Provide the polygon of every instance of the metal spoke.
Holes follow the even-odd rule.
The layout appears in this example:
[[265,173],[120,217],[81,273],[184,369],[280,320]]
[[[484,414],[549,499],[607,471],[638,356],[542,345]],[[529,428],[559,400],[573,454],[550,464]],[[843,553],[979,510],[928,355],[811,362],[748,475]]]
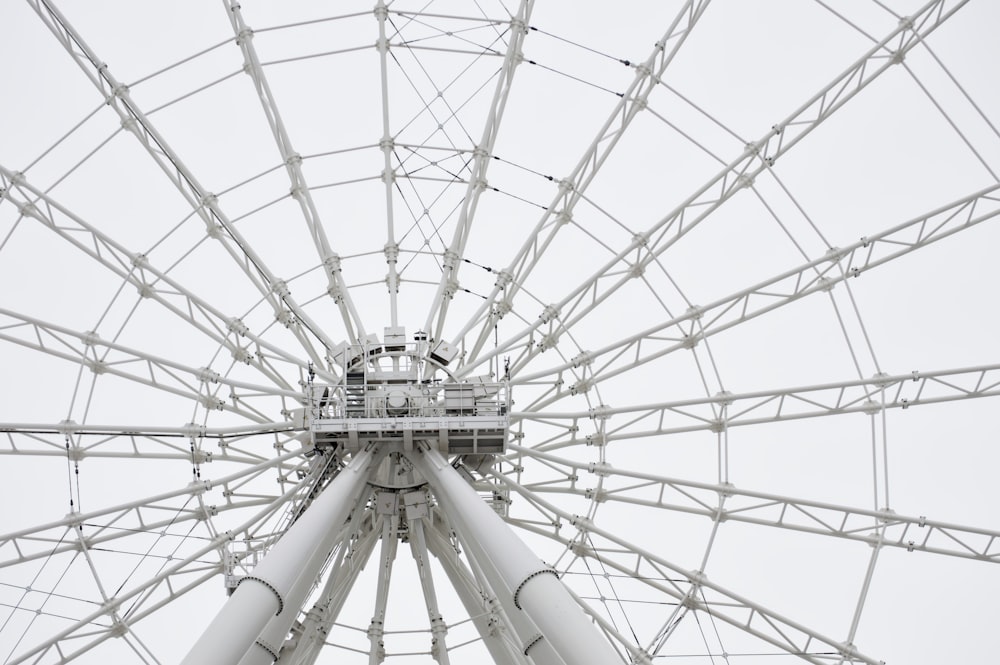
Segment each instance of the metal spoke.
[[[249,383],[225,377],[209,368],[193,368],[102,339],[93,333],[75,331],[0,308],[0,339],[81,365],[95,374],[107,374],[116,376],[200,403],[207,409],[228,411],[242,416],[249,420],[263,422],[263,418],[239,406],[239,402],[259,396],[280,396],[298,403],[302,395],[296,391]],[[232,404],[218,397],[216,385],[231,387]]]
[[245,57],[244,69],[253,79],[256,91],[285,166],[291,186],[292,197],[299,203],[300,209],[327,275],[329,292],[340,309],[348,339],[360,340],[365,338],[364,326],[356,310],[351,296],[345,285],[340,266],[340,258],[332,249],[302,169],[302,158],[293,148],[253,43],[253,32],[244,21],[240,5],[236,0],[223,0],[230,17],[237,43]]
[[[117,622],[115,616],[126,602],[138,597],[148,598],[151,592],[167,593],[172,599],[178,596],[173,589],[176,580],[183,580],[185,575],[204,573],[206,569],[200,558],[224,545],[232,538],[231,532],[217,536],[162,572],[134,587],[111,598],[104,606],[76,621],[50,638],[9,661],[10,665],[36,660],[55,648],[62,653],[64,643],[68,643],[79,635],[85,638],[86,634],[79,632],[92,627],[97,620],[107,617],[112,619],[111,629],[101,630],[99,636],[88,645],[81,648],[76,652],[84,652],[94,645],[114,636]],[[280,508],[289,497],[298,491],[294,488],[277,497],[266,506],[244,521],[235,532],[243,531]],[[213,576],[217,575],[223,564],[219,563],[208,568]],[[195,585],[181,585],[180,591],[186,592]]]
[[[948,523],[921,516],[907,516],[888,509],[870,510],[740,489],[731,484],[712,484],[672,478],[594,463],[582,465],[569,459],[519,446],[511,446],[523,457],[542,459],[566,469],[567,477],[577,477],[577,472],[584,471],[599,477],[639,481],[619,489],[568,487],[537,487],[532,490],[540,494],[567,492],[594,499],[597,503],[616,502],[700,515],[722,522],[731,521],[786,529],[859,541],[875,547],[885,546],[996,563],[1000,563],[1000,531]],[[659,498],[655,500],[639,497],[651,488]],[[725,507],[719,507],[725,498]]]
[[493,662],[508,665],[800,662],[826,664],[976,660],[1000,562],[1000,533],[989,516],[991,471],[1000,461],[990,412],[1000,394],[989,271],[1000,215],[1000,155],[992,83],[980,65],[1000,47],[988,34],[1000,7],[965,0],[769,3],[698,0],[565,7],[528,0],[403,2],[375,0],[331,11],[321,3],[143,6],[118,0],[113,12],[90,12],[52,0],[13,3],[0,28],[9,86],[28,102],[0,105],[6,166],[0,166],[0,453],[0,662],[37,665],[73,662],[281,665]]
[[[548,206],[512,262],[499,273],[496,284],[484,303],[453,339],[460,339],[482,321],[482,327],[466,365],[468,371],[475,367],[478,353],[489,338],[496,317],[510,311],[513,297],[542,254],[549,246],[563,222],[571,219],[574,208],[638,113],[645,107],[649,96],[709,4],[709,0],[688,0],[677,14],[670,26],[643,64],[637,67],[636,76],[588,149],[578,162],[571,175],[560,182],[560,191]],[[544,231],[548,233],[540,243],[539,238]],[[498,314],[492,311],[496,306]]]
[[[493,97],[487,116],[482,136],[474,151],[465,196],[463,197],[455,232],[444,258],[444,268],[436,296],[432,301],[424,327],[425,331],[433,331],[436,339],[441,340],[448,302],[454,295],[458,283],[459,259],[463,254],[481,196],[487,185],[486,177],[499,130],[502,124],[504,110],[513,84],[515,71],[523,59],[522,46],[534,5],[534,0],[522,0],[515,16],[511,23],[511,33]],[[438,324],[434,325],[433,320],[439,311]]]
[[[825,255],[704,306],[693,307],[683,314],[636,334],[623,337],[621,341],[595,351],[583,353],[551,369],[517,376],[523,382],[554,376],[573,368],[585,367],[589,376],[561,391],[559,397],[584,392],[600,382],[678,350],[693,348],[702,339],[789,304],[811,294],[824,293],[850,278],[857,278],[873,268],[883,265],[983,222],[993,220],[1000,212],[1000,186],[992,186],[927,214],[859,240],[843,248],[833,248]],[[522,365],[539,352],[533,349],[520,356]],[[677,334],[668,333],[673,328],[679,329]],[[603,365],[594,363],[603,358]]]
[[[303,369],[308,365],[306,361],[260,338],[251,332],[238,317],[228,317],[155,267],[145,255],[131,252],[28,183],[22,175],[0,166],[0,197],[14,204],[22,217],[36,220],[118,276],[134,286],[142,297],[156,301],[189,325],[228,350],[239,361],[253,366],[280,387],[287,387],[288,383],[261,361],[261,355],[238,343],[238,339],[243,336],[252,341],[253,346],[282,361],[292,363]],[[25,192],[25,199],[18,199],[12,194],[12,190]],[[326,372],[326,377],[335,378],[333,374]]]
[[216,196],[205,189],[169,146],[131,97],[128,88],[114,77],[105,63],[91,50],[59,11],[46,0],[27,0],[31,6],[105,99],[106,103],[118,114],[123,126],[133,134],[205,224],[210,236],[219,241],[248,279],[279,317],[286,307],[294,314],[295,320],[289,322],[289,327],[315,362],[323,367],[323,357],[314,349],[307,332],[329,349],[334,347],[333,343],[292,298],[285,282],[271,274],[262,259],[250,246],[221,209]]
[[511,414],[517,419],[553,424],[566,431],[566,437],[538,447],[542,449],[558,448],[587,442],[580,440],[579,424],[589,421],[605,421],[615,416],[614,424],[602,428],[601,439],[607,442],[706,430],[716,432],[729,428],[792,420],[850,414],[876,414],[885,409],[900,409],[959,400],[1000,396],[1000,364],[977,367],[925,372],[914,371],[903,375],[878,374],[868,379],[776,390],[741,393],[723,392],[711,397],[654,404],[617,407],[602,405],[580,412],[522,412]]
[[[604,564],[623,572],[637,574],[640,579],[696,611],[711,611],[714,616],[770,644],[813,663],[824,663],[825,658],[809,655],[818,651],[836,654],[844,658],[846,662],[863,662],[872,665],[880,665],[880,661],[858,652],[854,646],[833,639],[796,622],[735,593],[709,579],[703,572],[686,569],[636,545],[618,537],[587,519],[564,511],[532,492],[526,490],[508,478],[493,471],[492,475],[533,504],[537,505],[560,521],[577,528],[580,533],[589,533],[607,539],[616,549],[608,549],[577,543],[555,531],[544,534],[571,547],[578,556],[599,557]],[[712,599],[706,602],[677,582],[659,583],[651,581],[665,570],[682,577],[696,589],[711,594]]]
[[[550,339],[556,339],[591,312],[626,283],[642,275],[646,267],[741,190],[753,184],[755,178],[773,166],[776,161],[881,75],[905,58],[906,54],[955,13],[967,0],[934,0],[906,20],[851,66],[791,114],[777,123],[757,141],[747,144],[745,151],[700,188],[683,203],[647,230],[635,236],[631,243],[558,302],[547,306],[535,322],[510,337],[490,352],[471,356],[462,372],[467,375],[488,360],[530,340],[543,329]],[[548,247],[533,236],[523,255],[537,257]],[[510,270],[503,286],[510,284],[514,293],[526,275]],[[549,346],[540,346],[530,350],[521,360],[522,365]],[[498,287],[490,297],[495,299],[501,291]]]

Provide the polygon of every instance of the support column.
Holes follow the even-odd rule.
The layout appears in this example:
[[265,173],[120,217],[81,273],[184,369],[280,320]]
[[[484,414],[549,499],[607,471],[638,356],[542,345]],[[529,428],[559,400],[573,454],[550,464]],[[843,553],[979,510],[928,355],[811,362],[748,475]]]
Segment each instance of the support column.
[[359,574],[371,557],[380,532],[378,525],[374,524],[355,544],[352,550],[346,554],[339,567],[333,570],[317,602],[306,615],[301,628],[292,646],[287,644],[280,654],[276,665],[312,665],[316,662],[331,626],[336,620]]
[[621,661],[621,657],[588,618],[563,585],[554,570],[545,564],[513,533],[508,525],[488,506],[471,486],[451,467],[440,453],[428,447],[406,454],[414,466],[427,480],[452,519],[456,521],[469,542],[475,542],[502,579],[505,589],[496,591],[509,593],[516,608],[529,617],[538,627],[541,635],[566,662],[575,665],[607,665]]
[[[460,532],[458,537],[461,544],[465,546],[466,554],[475,578],[486,582],[494,590],[493,597],[500,608],[512,633],[516,638],[518,651],[525,656],[535,665],[574,665],[564,660],[554,649],[550,641],[542,639],[542,633],[529,615],[516,606],[511,592],[503,576],[491,559],[487,550],[480,546],[478,542]],[[461,532],[466,527],[460,527]]]
[[[240,661],[238,665],[270,665],[278,659],[288,635],[323,568],[332,555],[331,551],[320,549],[307,564],[285,600],[285,609],[278,615],[271,617],[264,629],[251,648]],[[357,529],[351,522],[343,526],[337,536],[335,543],[339,544],[330,572],[331,576],[338,570],[349,548],[351,537]],[[362,510],[367,499],[367,492],[361,491],[353,509],[355,516]]]
[[376,590],[375,608],[368,632],[370,642],[369,665],[378,665],[385,660],[384,641],[384,627],[388,598],[390,580],[398,546],[397,529],[397,519],[395,514],[390,514],[383,518],[382,528],[380,565]]
[[303,514],[286,532],[248,576],[242,580],[232,595],[182,661],[182,665],[217,665],[221,663],[237,663],[252,646],[270,619],[284,610],[285,600],[307,563],[314,559],[318,551],[330,551],[340,530],[360,493],[366,485],[374,462],[378,457],[376,449],[372,447],[355,454],[350,462]]
[[476,628],[496,665],[528,665],[528,661],[514,644],[518,637],[517,633],[509,626],[510,620],[503,610],[492,589],[488,588],[480,581],[476,581],[473,574],[464,564],[445,534],[440,533],[440,523],[425,532],[428,549],[438,560]]
[[417,565],[432,633],[432,655],[440,665],[450,665],[446,640],[447,627],[439,610],[431,571],[428,565],[426,544],[423,528],[423,517],[409,520],[411,553]]

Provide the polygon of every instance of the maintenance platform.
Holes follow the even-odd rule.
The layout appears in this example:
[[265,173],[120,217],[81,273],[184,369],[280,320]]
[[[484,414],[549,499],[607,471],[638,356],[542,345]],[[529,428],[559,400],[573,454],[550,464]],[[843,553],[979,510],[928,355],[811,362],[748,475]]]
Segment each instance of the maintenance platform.
[[332,385],[309,382],[306,391],[307,405],[305,417],[314,444],[317,448],[342,446],[353,453],[369,442],[394,444],[404,451],[413,450],[414,441],[425,440],[444,454],[490,454],[504,452],[509,433],[510,392],[508,382],[494,380],[492,375],[456,379],[448,370],[458,351],[445,341],[430,343],[424,333],[416,333],[412,342],[406,342],[403,327],[385,328],[384,341],[371,334],[363,345],[340,344],[334,352],[334,361],[341,371],[341,383]]

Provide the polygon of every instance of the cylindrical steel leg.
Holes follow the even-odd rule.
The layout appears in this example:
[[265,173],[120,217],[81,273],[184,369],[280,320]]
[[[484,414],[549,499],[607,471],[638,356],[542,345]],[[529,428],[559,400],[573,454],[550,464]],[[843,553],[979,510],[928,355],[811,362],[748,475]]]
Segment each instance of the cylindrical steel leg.
[[467,533],[468,539],[474,539],[501,575],[516,607],[529,616],[538,627],[543,637],[565,661],[574,665],[606,665],[622,661],[620,657],[566,590],[553,570],[547,566],[520,540],[494,511],[486,505],[473,488],[451,467],[440,453],[428,448],[407,455],[417,470],[426,478],[449,512]]
[[237,663],[254,643],[270,618],[282,612],[286,597],[298,578],[304,566],[320,550],[329,551],[358,495],[366,485],[372,463],[377,457],[373,448],[356,453],[350,463],[328,486],[309,508],[285,533],[248,577],[244,578],[213,621],[209,625],[183,661],[181,665],[218,665],[222,663]]

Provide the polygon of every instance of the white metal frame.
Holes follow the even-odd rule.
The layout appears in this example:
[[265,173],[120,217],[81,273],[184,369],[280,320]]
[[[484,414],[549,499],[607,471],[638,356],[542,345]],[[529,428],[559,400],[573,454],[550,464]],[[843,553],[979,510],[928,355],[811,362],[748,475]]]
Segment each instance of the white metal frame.
[[[263,113],[277,159],[312,243],[303,275],[319,270],[326,291],[301,301],[290,293],[307,278],[277,275],[269,266],[269,252],[244,235],[244,222],[199,180],[132,94],[52,0],[26,2],[84,74],[108,110],[223,250],[257,301],[248,311],[227,311],[178,275],[177,265],[129,246],[99,220],[74,213],[73,195],[47,180],[0,165],[0,210],[14,219],[0,247],[21,228],[37,229],[126,286],[169,321],[196,333],[214,352],[185,363],[170,349],[122,341],[130,319],[108,335],[0,303],[0,343],[76,370],[76,385],[66,419],[0,421],[0,456],[66,462],[71,512],[0,536],[0,571],[70,560],[62,575],[80,566],[96,586],[88,607],[30,646],[16,641],[6,663],[70,662],[121,638],[142,663],[156,661],[135,625],[224,577],[232,594],[192,644],[183,663],[302,664],[318,662],[325,648],[347,648],[331,639],[352,600],[363,594],[374,605],[361,650],[369,665],[404,657],[389,648],[393,589],[407,584],[399,549],[406,543],[417,574],[412,582],[430,658],[447,665],[463,657],[450,612],[460,607],[484,653],[501,665],[652,664],[688,615],[723,625],[751,643],[813,663],[882,663],[859,639],[861,619],[883,551],[976,565],[1000,562],[1000,530],[896,510],[888,492],[888,413],[985,402],[1000,395],[1000,364],[892,373],[863,375],[837,302],[849,302],[870,348],[851,285],[855,280],[998,219],[1000,190],[986,150],[978,151],[942,106],[934,104],[993,179],[948,203],[816,255],[723,296],[660,316],[652,327],[627,327],[611,342],[584,351],[577,337],[602,316],[601,308],[651,271],[660,270],[668,251],[775,170],[811,134],[894,70],[905,69],[929,93],[905,62],[961,10],[968,0],[931,0],[880,38],[867,37],[871,46],[852,64],[742,149],[663,217],[622,239],[595,238],[605,252],[555,300],[541,300],[531,291],[568,228],[591,232],[574,218],[665,85],[670,69],[720,2],[685,0],[644,62],[623,61],[634,75],[567,177],[555,179],[551,200],[499,269],[481,265],[496,281],[472,306],[456,303],[472,281],[468,247],[488,211],[498,147],[532,44],[536,2],[521,0],[500,18],[407,11],[377,0],[369,23],[378,75],[381,246],[387,272],[383,280],[354,282],[350,269],[367,255],[348,256],[334,241],[350,231],[349,220],[320,206],[310,161],[294,148],[272,86],[274,73],[238,0],[222,0],[231,31],[225,46],[237,49]],[[496,80],[483,96],[478,141],[456,142],[445,127],[459,112],[437,126],[451,147],[425,146],[463,162],[435,195],[461,190],[450,214],[428,204],[423,216],[404,209],[398,182],[407,179],[396,109],[396,52],[436,51],[435,38],[456,38],[441,53],[493,60]],[[704,572],[718,535],[728,522],[779,535],[871,548],[847,631],[835,636]],[[737,431],[833,417],[858,419],[870,430],[873,506],[826,501],[730,482],[728,436]],[[851,378],[774,389],[724,390],[709,344],[718,336],[818,294],[830,297],[858,373]],[[80,467],[97,461],[110,464],[163,464],[191,470],[188,484],[94,509],[81,507]],[[657,626],[640,639],[594,601],[565,579],[577,562],[600,565],[606,583],[618,575],[672,610],[644,616]],[[717,482],[614,461],[616,445],[657,445],[689,434],[715,438]],[[669,550],[620,534],[607,509],[634,509],[650,527],[661,515],[696,520],[711,530],[699,568],[673,559]],[[190,422],[104,422],[89,415],[99,378],[190,405]],[[648,399],[612,402],[623,380],[690,351],[703,383],[692,397],[669,399],[644,386]],[[99,553],[130,543],[137,533],[159,535],[136,565],[142,579],[107,587]],[[402,330],[401,307],[422,288],[431,291],[417,343],[389,347]],[[384,284],[387,295],[386,340],[374,335],[367,294]],[[481,388],[487,399],[467,408],[447,408],[447,390]],[[168,535],[181,541],[156,570],[141,567]],[[437,261],[434,279],[410,278],[410,259]],[[388,406],[391,389],[427,396],[419,406]],[[10,616],[25,612],[34,581],[19,586]],[[448,444],[458,433],[489,444],[461,450]],[[546,563],[531,547],[550,545],[561,559]],[[463,32],[495,32],[485,48]],[[346,408],[352,388],[365,405],[360,413]],[[353,385],[350,377],[368,365],[379,369]],[[409,235],[433,227],[416,250]],[[461,74],[445,85],[432,80],[441,99]],[[332,300],[334,317],[317,305]],[[214,481],[212,464],[227,465]]]

